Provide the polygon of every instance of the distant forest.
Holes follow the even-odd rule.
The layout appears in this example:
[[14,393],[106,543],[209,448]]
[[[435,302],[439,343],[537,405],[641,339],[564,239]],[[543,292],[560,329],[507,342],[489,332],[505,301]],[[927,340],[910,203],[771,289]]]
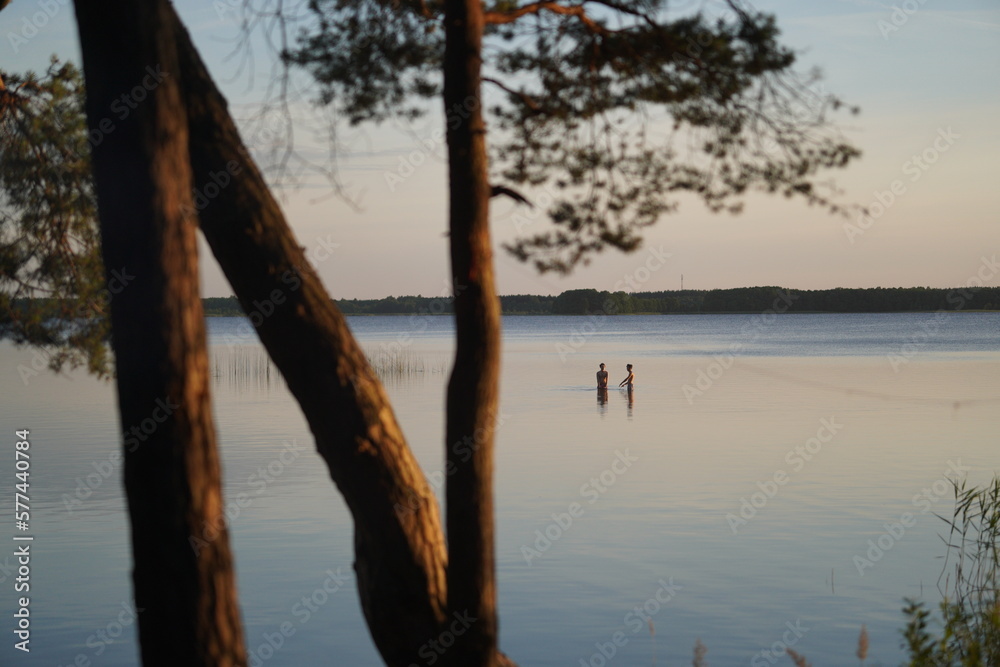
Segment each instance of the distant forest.
[[[748,287],[742,288],[707,290],[686,290],[628,293],[580,289],[566,291],[557,296],[521,295],[500,296],[503,313],[512,315],[661,314],[684,313],[753,313],[772,309],[777,312],[826,312],[835,313],[858,312],[922,312],[942,310],[1000,310],[1000,287],[977,287],[941,289],[923,287],[810,290],[798,290],[775,287]],[[414,296],[389,297],[378,299],[344,299],[334,301],[345,315],[444,314],[452,312],[450,298]],[[205,313],[210,316],[237,316],[243,313],[235,297],[203,298]]]

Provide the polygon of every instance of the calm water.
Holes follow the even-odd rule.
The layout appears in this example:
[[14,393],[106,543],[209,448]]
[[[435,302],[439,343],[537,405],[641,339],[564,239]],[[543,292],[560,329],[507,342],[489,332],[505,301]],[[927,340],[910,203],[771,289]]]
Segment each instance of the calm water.
[[[498,560],[502,647],[523,666],[688,665],[695,639],[705,642],[709,665],[791,665],[780,643],[787,640],[817,665],[853,664],[859,626],[866,623],[872,640],[868,664],[899,665],[903,596],[937,600],[943,524],[934,513],[951,516],[951,477],[982,484],[1000,469],[997,441],[1000,400],[1000,314],[853,315],[612,317],[506,317],[497,454]],[[245,492],[253,501],[231,520],[246,632],[255,665],[379,665],[359,610],[352,574],[352,528],[342,502],[313,447],[304,420],[272,367],[268,373],[242,319],[211,319],[210,334],[218,373],[213,406],[222,444],[227,496]],[[85,376],[21,375],[32,363],[32,351],[0,346],[0,419],[5,429],[1,472],[9,487],[0,497],[0,512],[13,515],[13,430],[29,428],[32,442],[32,652],[27,656],[12,648],[13,546],[0,553],[5,629],[0,664],[67,665],[82,656],[94,666],[136,663],[127,526],[118,470],[109,460],[117,445],[113,387]],[[387,379],[388,391],[411,444],[439,493],[442,467],[443,403],[452,331],[448,317],[353,318],[354,332],[373,355],[400,352],[421,371]],[[632,396],[613,388],[603,403],[593,388],[599,362],[608,364],[613,386],[625,376],[625,363],[635,364],[636,386]],[[296,630],[275,652],[265,640],[287,620]]]

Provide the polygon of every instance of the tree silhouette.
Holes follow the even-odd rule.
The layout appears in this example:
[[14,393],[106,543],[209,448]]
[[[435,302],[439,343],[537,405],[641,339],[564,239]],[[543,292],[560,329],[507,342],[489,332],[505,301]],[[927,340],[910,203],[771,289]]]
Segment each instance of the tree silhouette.
[[[337,104],[355,123],[420,112],[413,98],[439,96],[444,105],[449,167],[449,230],[457,345],[447,396],[446,449],[448,471],[445,539],[435,498],[403,437],[382,388],[307,259],[244,145],[222,98],[169,2],[75,0],[86,78],[88,129],[107,133],[92,149],[106,280],[117,266],[136,267],[133,285],[109,303],[125,455],[125,485],[133,534],[134,578],[143,661],[147,664],[245,665],[227,534],[199,541],[199,526],[223,524],[218,464],[210,410],[194,231],[199,225],[244,310],[305,414],[319,450],[354,519],[358,595],[375,644],[388,665],[421,663],[420,650],[463,618],[469,622],[440,660],[454,666],[511,664],[498,649],[493,537],[492,453],[499,367],[500,312],[494,285],[487,202],[495,194],[522,195],[492,178],[524,187],[548,182],[566,194],[549,210],[555,230],[514,243],[508,250],[542,269],[565,271],[605,246],[634,250],[641,229],[675,206],[671,193],[694,192],[711,208],[736,210],[744,193],[756,189],[799,197],[837,211],[814,178],[822,168],[846,165],[858,152],[840,139],[825,117],[840,101],[813,92],[790,72],[795,56],[778,44],[774,19],[727,2],[733,19],[712,21],[701,15],[664,21],[657,2],[482,2],[478,0],[314,1],[317,25],[285,58],[310,69],[320,84],[322,101]],[[109,133],[101,128],[111,104],[136,90],[142,81],[143,99]],[[654,108],[666,112],[667,129],[695,145],[694,155],[681,156],[674,140],[653,141],[660,127],[648,114]],[[126,435],[159,408],[158,427],[139,441]],[[210,201],[195,201],[191,191],[212,181],[219,187]],[[488,111],[479,87],[485,81],[502,93]],[[492,163],[486,138],[487,116],[497,124]],[[484,62],[484,43],[497,55]]]
[[[43,351],[39,358],[54,370],[86,364],[90,371],[104,376],[110,371],[105,344],[109,331],[106,303],[129,282],[127,271],[105,286],[96,222],[96,207],[83,106],[83,75],[72,65],[54,60],[42,77],[33,74],[0,76],[0,274],[0,334],[22,344],[30,344]],[[39,368],[28,368],[21,373],[37,373]]]
[[[746,9],[736,0],[715,3],[715,20],[703,12],[670,19],[669,3],[658,0],[621,1],[605,0],[515,2],[501,0],[477,4],[476,20],[485,36],[489,57],[477,52],[469,65],[483,70],[481,81],[498,94],[488,98],[492,178],[527,187],[549,185],[557,194],[548,212],[554,229],[510,243],[507,250],[541,270],[566,271],[606,246],[631,251],[641,244],[640,230],[676,208],[679,193],[693,193],[713,211],[740,211],[744,194],[755,190],[801,198],[836,213],[844,210],[832,197],[832,187],[816,178],[826,168],[843,167],[860,154],[829,121],[829,113],[844,104],[823,90],[815,73],[803,78],[794,71],[795,54],[780,44],[774,16]],[[309,3],[319,20],[284,57],[307,68],[321,86],[320,102],[334,105],[352,124],[421,114],[420,97],[440,97],[450,63],[445,41],[449,3],[417,0],[406,2],[319,0]],[[447,127],[472,124],[471,99],[480,110],[477,90],[469,99],[444,99]]]

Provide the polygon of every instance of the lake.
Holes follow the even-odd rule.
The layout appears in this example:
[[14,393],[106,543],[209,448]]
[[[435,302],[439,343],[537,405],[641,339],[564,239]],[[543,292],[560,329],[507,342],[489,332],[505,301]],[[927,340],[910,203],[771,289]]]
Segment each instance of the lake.
[[[502,649],[520,664],[530,666],[689,665],[695,640],[703,641],[710,665],[790,665],[786,643],[816,665],[853,664],[861,624],[870,631],[869,665],[899,665],[903,597],[916,597],[937,604],[945,524],[935,515],[952,516],[952,478],[983,484],[1000,470],[1000,313],[921,313],[911,314],[504,317],[503,370],[496,450],[497,558]],[[226,496],[247,493],[252,501],[230,520],[251,665],[380,665],[360,613],[352,570],[352,525],[342,502],[314,448],[303,417],[243,319],[209,319],[214,372],[214,409],[222,450]],[[31,655],[16,651],[8,629],[0,663],[26,665],[130,665],[136,663],[135,610],[130,600],[128,531],[120,479],[114,387],[81,373],[31,375],[33,352],[0,345],[5,492],[0,507],[9,518],[13,509],[14,430],[31,429]],[[448,316],[353,317],[351,328],[373,358],[402,364],[384,380],[406,436],[440,497],[443,493],[443,405],[453,326]],[[603,361],[617,386],[630,362],[636,375],[633,395],[612,387],[605,399],[595,391],[595,372]],[[16,560],[11,545],[0,557],[4,611],[10,628]],[[295,632],[286,638],[274,634],[287,621]]]

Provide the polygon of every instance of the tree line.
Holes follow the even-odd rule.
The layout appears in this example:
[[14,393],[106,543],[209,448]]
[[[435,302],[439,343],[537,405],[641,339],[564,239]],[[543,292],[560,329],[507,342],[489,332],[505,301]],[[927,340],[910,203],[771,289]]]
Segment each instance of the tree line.
[[[678,290],[628,293],[581,289],[565,291],[556,296],[519,294],[499,296],[502,312],[508,315],[667,314],[676,313],[728,313],[759,312],[772,308],[778,298],[788,304],[787,312],[873,313],[900,312],[923,312],[941,310],[1000,310],[1000,287],[964,288],[909,287],[905,288],[839,288],[823,290],[799,290],[776,287],[745,287],[741,288],[706,290]],[[335,299],[336,306],[346,315],[448,314],[452,312],[450,298],[415,296],[390,296],[379,299]],[[235,297],[203,298],[205,314],[209,316],[239,316],[243,313]]]
[[[435,3],[315,0],[301,16],[281,3],[246,4],[241,44],[273,46],[274,109],[289,109],[287,77],[293,68],[311,78],[308,95],[351,124],[413,119],[431,108],[445,108],[444,124],[429,139],[447,146],[449,270],[455,298],[425,301],[428,312],[454,312],[456,344],[446,400],[443,450],[449,473],[442,507],[397,423],[386,392],[294,234],[206,65],[171,3],[74,0],[83,72],[55,61],[45,75],[0,73],[0,336],[52,351],[50,367],[81,365],[115,378],[122,431],[146,421],[159,400],[171,402],[173,412],[138,446],[120,439],[132,548],[132,580],[142,664],[239,667],[249,664],[223,498],[198,268],[198,231],[211,250],[257,334],[303,412],[317,449],[352,516],[356,588],[374,645],[390,667],[426,662],[426,648],[445,635],[455,641],[439,658],[446,667],[505,667],[513,664],[498,645],[494,533],[493,450],[499,391],[501,301],[495,292],[488,201],[497,195],[528,202],[515,188],[545,188],[557,193],[543,206],[550,226],[507,246],[509,253],[543,271],[567,272],[604,249],[635,250],[644,228],[676,209],[680,195],[693,194],[711,210],[737,212],[751,191],[787,195],[845,216],[852,207],[835,203],[827,171],[845,167],[861,154],[828,119],[844,102],[816,91],[814,76],[795,71],[795,53],[781,42],[774,16],[728,0],[720,13],[668,14],[663,3],[446,0]],[[679,157],[670,141],[647,141],[646,119],[667,115],[693,151]],[[460,614],[477,620],[459,636],[451,630]],[[68,305],[68,313],[31,309],[40,303]],[[295,153],[290,124],[281,152]],[[220,526],[211,540],[198,540],[206,526]],[[24,301],[44,294],[54,302]],[[608,303],[632,303],[616,294]]]

